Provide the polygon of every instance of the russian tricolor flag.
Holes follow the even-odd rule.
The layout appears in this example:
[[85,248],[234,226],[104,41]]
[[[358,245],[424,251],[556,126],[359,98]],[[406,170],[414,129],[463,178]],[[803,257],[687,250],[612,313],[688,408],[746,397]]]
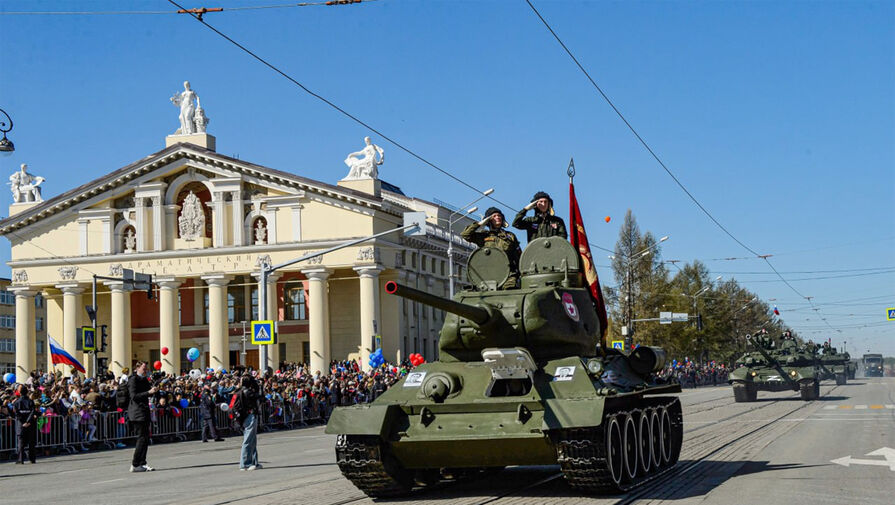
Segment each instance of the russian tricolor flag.
[[59,343],[55,341],[52,337],[48,336],[49,345],[53,364],[62,364],[71,366],[82,373],[86,373],[85,369],[75,358],[65,351]]
[[779,316],[780,314],[780,313],[776,305],[775,305],[773,309],[774,314]]

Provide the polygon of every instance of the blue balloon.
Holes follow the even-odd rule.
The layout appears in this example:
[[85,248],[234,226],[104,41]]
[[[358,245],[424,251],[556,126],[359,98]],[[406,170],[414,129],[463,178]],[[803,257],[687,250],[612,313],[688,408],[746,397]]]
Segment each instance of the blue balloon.
[[15,383],[16,379],[16,377],[15,373],[10,372],[6,374],[5,373],[4,378],[5,382],[11,384]]
[[186,408],[189,406],[189,402],[187,399],[183,398],[184,399],[181,399],[179,403],[182,408]]
[[199,358],[200,352],[197,348],[193,347],[188,350],[187,354],[187,358],[190,362],[194,361]]

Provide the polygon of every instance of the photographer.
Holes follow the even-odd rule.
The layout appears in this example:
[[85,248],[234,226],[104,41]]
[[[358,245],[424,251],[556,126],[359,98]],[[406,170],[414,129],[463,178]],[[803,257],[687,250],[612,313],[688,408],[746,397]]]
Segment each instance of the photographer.
[[133,376],[129,378],[127,384],[130,401],[128,408],[128,417],[133,429],[136,433],[137,439],[130,472],[139,472],[152,471],[155,469],[146,464],[146,457],[149,441],[150,418],[149,397],[157,392],[157,388],[152,385],[146,376],[147,362],[138,361],[135,367]]

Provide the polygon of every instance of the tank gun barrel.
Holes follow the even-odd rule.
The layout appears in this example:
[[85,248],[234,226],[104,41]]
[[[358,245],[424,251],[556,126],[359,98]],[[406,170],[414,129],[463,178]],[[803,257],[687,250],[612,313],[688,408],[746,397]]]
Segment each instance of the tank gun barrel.
[[385,286],[386,293],[396,295],[434,307],[457,315],[470,320],[481,326],[491,319],[491,314],[485,308],[465,304],[448,299],[436,296],[416,289],[401,285],[393,281],[388,281]]

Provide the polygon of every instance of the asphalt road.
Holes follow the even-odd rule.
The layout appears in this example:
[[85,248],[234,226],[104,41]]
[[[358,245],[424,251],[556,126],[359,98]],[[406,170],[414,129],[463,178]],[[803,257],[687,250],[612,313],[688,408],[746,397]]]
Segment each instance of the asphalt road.
[[[857,379],[842,387],[824,383],[819,401],[802,402],[796,393],[760,393],[757,403],[735,404],[729,386],[684,391],[680,396],[684,407],[685,437],[680,461],[671,473],[626,495],[596,497],[579,495],[562,480],[557,467],[511,467],[486,480],[438,485],[398,501],[402,503],[451,504],[636,504],[681,503],[789,505],[805,503],[832,504],[895,504],[895,378]],[[184,442],[151,446],[148,460],[158,471],[138,474],[128,473],[132,448],[40,459],[35,466],[0,463],[0,486],[3,503],[20,504],[34,503],[149,504],[176,503],[217,504],[280,504],[309,503],[324,505],[373,503],[342,477],[334,460],[334,437],[324,435],[322,427],[261,434],[258,451],[265,468],[254,472],[238,472],[239,439],[218,443]]]

